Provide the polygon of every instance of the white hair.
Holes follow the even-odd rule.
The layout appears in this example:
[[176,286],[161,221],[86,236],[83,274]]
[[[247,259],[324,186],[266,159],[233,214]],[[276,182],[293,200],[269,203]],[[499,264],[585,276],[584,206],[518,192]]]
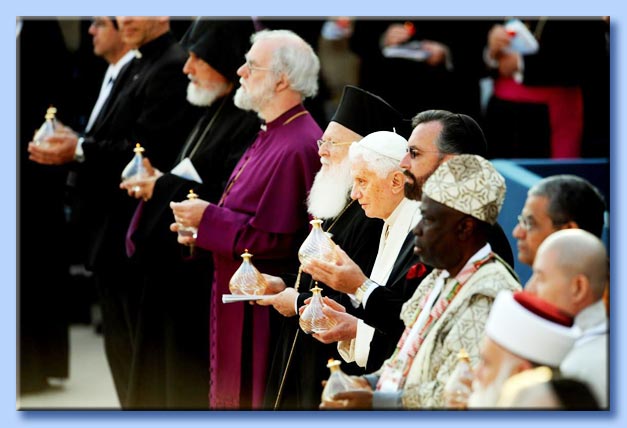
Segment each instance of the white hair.
[[398,171],[398,172],[402,172],[400,165],[398,160],[392,158],[374,151],[358,143],[349,145],[349,157],[351,164],[361,159],[367,163],[368,170],[375,172],[380,178],[386,178],[390,173]]
[[292,89],[301,94],[302,98],[312,97],[316,95],[318,91],[318,76],[320,68],[319,60],[312,47],[294,32],[287,30],[263,30],[252,35],[250,40],[253,44],[257,41],[271,39],[283,39],[285,43],[282,43],[279,48],[273,51],[271,66],[273,72],[277,75],[285,73]]

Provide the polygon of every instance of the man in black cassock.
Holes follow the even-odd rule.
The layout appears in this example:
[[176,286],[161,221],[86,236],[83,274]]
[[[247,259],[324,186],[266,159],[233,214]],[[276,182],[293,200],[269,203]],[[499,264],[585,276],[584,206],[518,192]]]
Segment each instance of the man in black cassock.
[[[348,161],[348,149],[351,143],[361,140],[366,135],[379,130],[395,130],[399,133],[407,133],[409,128],[399,113],[380,97],[353,86],[346,86],[336,112],[319,142],[319,154],[323,165],[315,180],[308,199],[308,210],[311,215],[324,219],[323,230],[332,234],[332,239],[366,272],[370,273],[376,257],[383,223],[380,219],[368,218],[357,201],[349,199],[352,185]],[[272,292],[281,291],[271,299],[258,300],[256,304],[271,305],[284,316],[280,335],[273,357],[264,403],[265,408],[294,409],[317,409],[322,389],[321,381],[328,378],[327,361],[331,358],[340,359],[335,344],[327,345],[321,343],[299,330],[297,311],[312,294],[309,290],[315,285],[309,274],[302,273],[299,282],[295,284],[296,276],[285,274],[282,278],[267,276]],[[341,302],[349,310],[356,310],[351,304],[348,297],[318,282],[323,295]],[[343,365],[343,371],[358,374],[364,371],[355,364]]]
[[141,182],[123,186],[131,196],[142,199],[129,228],[129,238],[132,242],[132,259],[139,264],[141,272],[142,298],[140,303],[128,401],[128,407],[136,408],[208,409],[209,323],[209,304],[213,270],[211,254],[194,248],[194,257],[190,257],[190,249],[178,245],[176,235],[171,233],[169,227],[173,220],[169,202],[184,200],[191,188],[204,200],[217,203],[232,170],[244,151],[253,140],[259,128],[259,120],[255,114],[237,108],[233,103],[234,89],[238,79],[236,70],[244,62],[250,36],[254,30],[252,21],[211,21],[199,19],[190,28],[181,42],[190,55],[182,71],[190,77],[187,98],[189,102],[202,108],[204,112],[185,142],[174,169],[165,174],[151,168],[149,159],[144,160],[152,176]]

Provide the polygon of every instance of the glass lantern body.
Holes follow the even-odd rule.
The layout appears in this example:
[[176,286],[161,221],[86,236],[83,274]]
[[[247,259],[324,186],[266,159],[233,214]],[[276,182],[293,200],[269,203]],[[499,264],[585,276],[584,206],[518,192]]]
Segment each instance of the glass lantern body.
[[43,147],[48,147],[49,143],[45,141],[46,137],[53,135],[57,127],[55,115],[57,110],[53,107],[49,107],[45,116],[45,120],[38,130],[34,133],[33,141],[35,145]]
[[145,168],[143,164],[143,150],[139,151],[136,147],[134,156],[124,169],[121,175],[122,181],[127,181],[138,180],[146,177],[147,173]]
[[[177,223],[178,227],[178,235],[181,237],[191,237],[196,240],[197,236],[198,228],[191,226],[186,226],[180,223]],[[194,200],[198,198],[198,196],[192,189],[187,196],[187,200]]]
[[324,305],[320,291],[322,290],[318,287],[312,288],[313,295],[310,302],[300,316],[299,321],[299,325],[304,332],[308,334],[325,332],[335,325],[335,321],[325,315],[322,309]]
[[267,286],[267,282],[263,276],[253,265],[250,260],[253,255],[247,252],[241,255],[243,262],[231,278],[229,285],[229,289],[232,294],[241,295],[263,295]]
[[344,373],[340,368],[340,362],[336,360],[331,360],[327,365],[331,372],[326,384],[322,392],[322,396],[321,397],[322,401],[332,402],[334,395],[340,392],[359,390],[363,389],[363,386],[356,381],[350,376]]
[[305,264],[311,260],[322,260],[331,263],[336,263],[337,257],[335,250],[335,244],[328,234],[327,234],[321,229],[322,220],[315,219],[309,222],[313,226],[311,231],[301,246],[298,252],[298,257],[301,264]]

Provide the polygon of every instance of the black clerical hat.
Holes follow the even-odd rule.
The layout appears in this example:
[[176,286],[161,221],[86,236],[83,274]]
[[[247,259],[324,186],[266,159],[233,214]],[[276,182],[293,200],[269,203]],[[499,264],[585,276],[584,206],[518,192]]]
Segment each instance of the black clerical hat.
[[372,132],[381,131],[394,131],[403,137],[408,138],[411,132],[411,127],[410,122],[403,119],[402,115],[382,98],[358,87],[347,85],[344,89],[340,102],[335,114],[331,120],[340,124],[360,135],[364,137]]
[[252,20],[208,20],[199,17],[190,27],[181,40],[181,45],[188,51],[194,53],[230,81],[237,82],[238,78],[236,71],[246,61],[244,56],[250,47],[250,37],[255,32]]

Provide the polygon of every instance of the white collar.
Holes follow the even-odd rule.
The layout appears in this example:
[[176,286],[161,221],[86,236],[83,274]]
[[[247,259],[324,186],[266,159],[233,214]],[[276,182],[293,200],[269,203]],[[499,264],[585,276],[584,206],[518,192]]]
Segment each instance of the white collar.
[[119,59],[115,64],[110,64],[107,70],[107,77],[113,78],[115,80],[123,67],[135,57],[135,54],[133,50],[129,50],[126,54]]
[[605,307],[603,300],[599,300],[580,311],[575,317],[574,322],[577,327],[585,334],[586,331],[599,326],[605,325],[607,329],[607,317]]

